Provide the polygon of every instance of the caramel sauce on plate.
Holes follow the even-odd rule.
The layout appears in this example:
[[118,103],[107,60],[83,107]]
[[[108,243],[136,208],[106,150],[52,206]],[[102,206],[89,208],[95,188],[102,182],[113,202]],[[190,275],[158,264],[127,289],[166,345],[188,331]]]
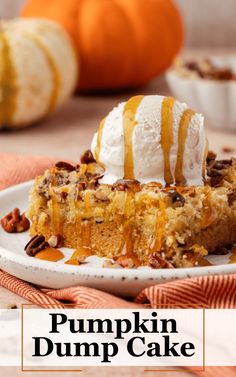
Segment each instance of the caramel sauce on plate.
[[55,262],[56,262],[64,258],[64,254],[59,250],[58,249],[49,247],[43,250],[36,254],[35,258],[48,261]]
[[236,247],[234,246],[231,251],[232,254],[229,256],[229,259],[228,264],[232,264],[236,263]]
[[169,185],[173,183],[173,178],[171,173],[170,164],[170,153],[171,147],[173,143],[173,131],[172,126],[173,120],[173,116],[172,112],[175,100],[171,97],[166,97],[163,101],[162,105],[162,109],[161,132],[161,144],[163,152],[164,164],[164,178],[167,185]]
[[86,247],[87,246],[82,246],[75,250],[70,259],[65,262],[65,264],[77,265],[81,265],[80,264],[78,260],[79,257],[87,257],[93,255],[92,250],[90,246]]
[[231,264],[236,263],[236,254],[231,254],[233,255],[230,255],[228,264]]
[[66,261],[65,264],[74,265],[80,266],[79,265],[81,264],[75,259],[70,259]]
[[188,127],[191,120],[191,119],[195,113],[192,110],[188,109],[186,110],[185,110],[181,118],[178,133],[178,145],[177,158],[175,170],[175,181],[177,185],[183,185],[187,182],[183,174],[183,163],[184,151],[187,135]]
[[203,258],[199,261],[198,265],[203,267],[206,266],[212,266],[213,264],[206,259],[204,258]]

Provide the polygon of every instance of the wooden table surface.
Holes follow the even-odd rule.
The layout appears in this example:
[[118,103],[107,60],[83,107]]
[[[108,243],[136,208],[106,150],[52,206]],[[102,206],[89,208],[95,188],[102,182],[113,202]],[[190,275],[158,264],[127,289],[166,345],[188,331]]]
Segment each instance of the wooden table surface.
[[[30,128],[14,132],[6,132],[0,133],[0,151],[3,152],[54,156],[63,159],[78,161],[81,153],[86,149],[90,147],[91,140],[94,133],[97,129],[99,122],[115,105],[135,94],[159,94],[166,95],[170,94],[163,76],[148,85],[140,89],[123,93],[110,95],[80,95],[72,98],[55,114],[50,118]],[[85,368],[82,375],[89,376],[97,375],[102,376],[108,376],[112,374],[113,377],[120,376],[143,376],[145,375],[158,377],[163,375],[163,373],[144,373],[142,368],[119,368]],[[210,148],[214,150],[222,157],[228,157],[227,154],[222,153],[222,148],[227,147],[235,148],[236,134],[226,134],[223,132],[217,132],[207,128],[207,135],[210,142]],[[24,301],[20,298],[0,287],[0,307],[5,308],[14,305],[20,306]],[[0,376],[8,377],[23,376],[18,370],[18,368],[0,368]],[[35,376],[45,376],[45,373],[29,373],[28,377]],[[174,373],[165,373],[165,377],[170,377]],[[66,376],[70,377],[74,376],[74,373],[67,373]],[[52,373],[47,373],[47,376],[56,376]],[[183,375],[175,373],[176,377]]]

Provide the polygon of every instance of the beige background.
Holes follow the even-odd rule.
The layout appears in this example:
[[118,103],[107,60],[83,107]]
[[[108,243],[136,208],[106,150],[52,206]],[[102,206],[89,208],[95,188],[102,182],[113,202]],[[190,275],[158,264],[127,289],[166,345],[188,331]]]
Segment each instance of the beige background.
[[[184,16],[186,25],[186,46],[207,47],[235,47],[236,33],[236,23],[235,19],[236,13],[236,0],[174,0],[179,6]],[[24,4],[25,0],[0,0],[0,17],[4,18],[5,17],[9,18],[17,15],[22,4]]]

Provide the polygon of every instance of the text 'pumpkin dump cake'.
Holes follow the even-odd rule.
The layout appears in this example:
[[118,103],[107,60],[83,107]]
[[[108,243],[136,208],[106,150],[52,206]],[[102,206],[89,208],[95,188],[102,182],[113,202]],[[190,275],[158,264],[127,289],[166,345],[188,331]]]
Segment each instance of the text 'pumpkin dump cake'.
[[202,257],[223,247],[233,244],[236,240],[236,160],[217,161],[213,153],[208,152],[208,143],[205,136],[203,117],[171,97],[156,96],[136,96],[114,108],[101,123],[92,143],[92,152],[88,151],[81,157],[81,164],[74,166],[64,162],[60,162],[37,178],[31,193],[29,215],[32,222],[31,235],[43,235],[47,241],[50,237],[59,235],[63,245],[78,250],[72,255],[71,263],[76,265],[77,257],[94,254],[111,258],[124,267],[135,267],[141,265],[149,265],[155,268],[182,267],[197,266],[201,261]]

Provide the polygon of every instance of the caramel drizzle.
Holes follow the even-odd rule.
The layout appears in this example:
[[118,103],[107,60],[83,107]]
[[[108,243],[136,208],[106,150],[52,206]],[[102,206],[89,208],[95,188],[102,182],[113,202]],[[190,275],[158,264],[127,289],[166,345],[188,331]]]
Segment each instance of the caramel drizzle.
[[95,156],[94,156],[97,162],[99,163],[99,159],[101,147],[101,143],[102,139],[103,131],[105,125],[106,117],[100,122],[100,124],[98,130],[97,138],[97,142],[94,153]]
[[[92,255],[91,240],[91,224],[89,220],[88,220],[81,222],[81,218],[80,220],[81,238],[81,243],[80,247],[76,250],[71,259],[74,259],[79,256],[86,255],[84,256]],[[90,193],[86,192],[84,196],[84,212],[88,217],[90,214],[91,209],[90,202]]]
[[2,46],[1,48],[0,75],[0,80],[1,94],[2,98],[0,100],[0,126],[10,124],[12,120],[16,107],[16,102],[18,90],[16,83],[16,71],[12,59],[10,46],[7,37],[2,28],[0,23],[0,42]]
[[130,222],[130,214],[132,210],[132,202],[134,198],[134,193],[131,191],[127,191],[126,194],[125,204],[124,213],[125,220],[124,229],[124,234],[123,232],[124,237],[124,241],[123,246],[122,248],[125,253],[125,255],[130,256],[133,254],[133,245],[132,228]]
[[[74,252],[71,257],[69,261],[66,262],[66,264],[72,264],[76,265],[79,263],[76,263],[76,259],[81,256],[90,256],[94,253],[92,253],[91,242],[91,224],[89,220],[88,220],[84,222],[81,221],[81,217],[79,214],[78,217],[76,225],[77,230],[79,230],[81,238],[81,243]],[[84,211],[87,216],[90,214],[91,207],[90,206],[90,196],[89,192],[86,192],[84,198]]]
[[47,110],[48,115],[51,112],[55,109],[59,95],[61,83],[61,80],[59,70],[52,55],[51,55],[49,50],[45,44],[37,37],[28,33],[24,35],[33,41],[39,48],[43,53],[46,58],[51,71],[52,76],[53,80],[53,85]]
[[188,110],[185,110],[181,118],[178,133],[178,145],[177,158],[175,170],[175,181],[177,185],[183,185],[187,182],[183,174],[183,163],[185,144],[187,136],[188,127],[190,123],[191,119],[195,113],[195,112],[190,109],[186,109]]
[[134,172],[133,151],[133,132],[137,123],[135,119],[136,113],[139,106],[144,96],[140,95],[130,98],[125,105],[123,113],[123,120],[124,142],[124,179],[134,179]]
[[203,160],[202,173],[203,178],[205,179],[206,171],[206,165],[207,157],[209,149],[209,142],[207,138],[206,140],[206,144],[204,154]]
[[124,222],[123,239],[119,252],[121,255],[118,259],[118,260],[122,260],[124,258],[130,258],[132,261],[134,266],[138,267],[141,264],[139,259],[137,255],[135,254],[134,249],[133,228],[132,224],[131,223],[131,218],[134,214],[134,218],[133,221],[135,221],[135,213],[134,192],[130,190],[129,189],[126,193],[125,205],[124,212]]
[[52,209],[52,215],[54,232],[61,235],[62,233],[62,225],[60,219],[60,209],[59,204],[57,201],[55,193],[51,190]]
[[172,127],[173,119],[173,113],[172,113],[175,100],[171,97],[165,97],[162,103],[161,118],[161,144],[163,152],[164,164],[164,178],[167,185],[169,185],[173,183],[173,179],[170,166],[170,151],[173,144],[173,131]]
[[166,220],[166,206],[164,201],[161,197],[159,200],[159,209],[156,220],[156,233],[155,231],[156,236],[155,241],[153,247],[151,247],[151,251],[154,252],[158,251],[157,252],[161,251],[163,239],[164,232],[165,228]]

